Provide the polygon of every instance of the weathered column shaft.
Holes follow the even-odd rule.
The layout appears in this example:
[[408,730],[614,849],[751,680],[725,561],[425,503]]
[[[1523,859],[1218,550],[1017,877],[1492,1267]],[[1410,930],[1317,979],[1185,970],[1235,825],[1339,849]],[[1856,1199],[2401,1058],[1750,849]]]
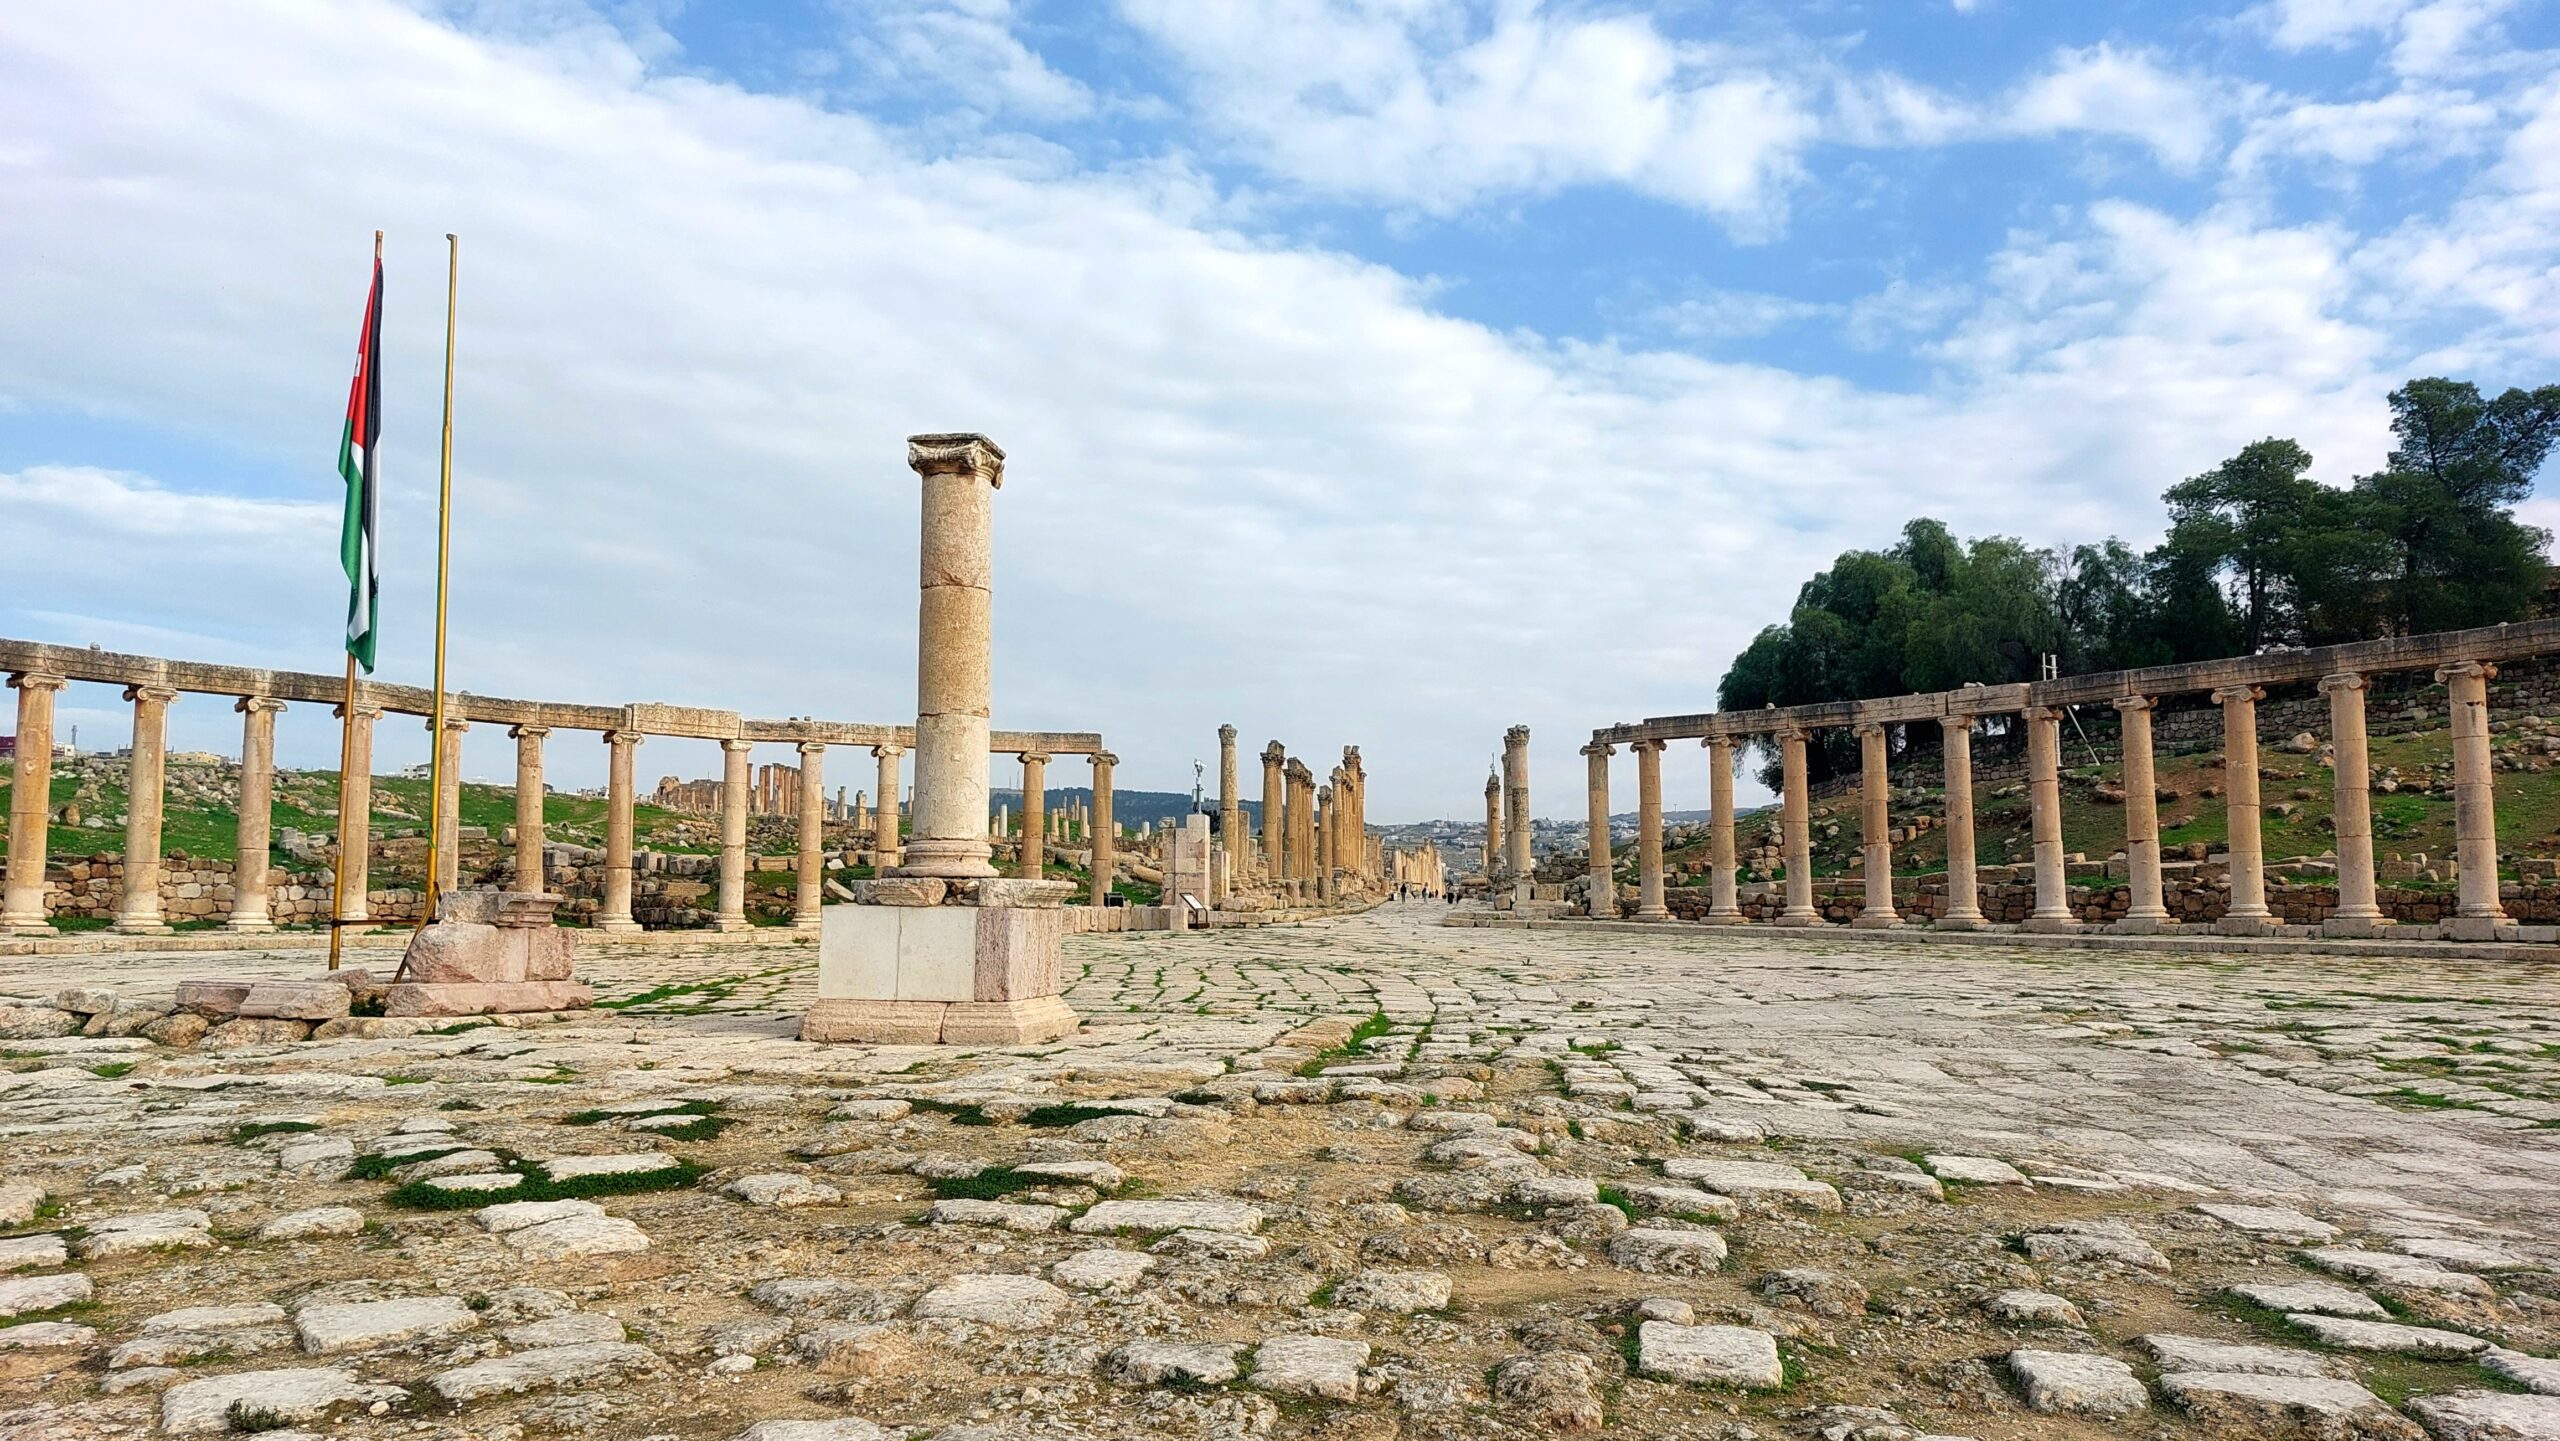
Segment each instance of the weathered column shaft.
[[2116,928],[2130,932],[2154,931],[2167,922],[2162,875],[2153,738],[2154,697],[2130,696],[2114,700],[2120,719],[2129,900],[2127,915]]
[[1489,776],[1485,788],[1486,806],[1484,856],[1484,871],[1489,881],[1498,883],[1503,875],[1504,834],[1502,828],[1502,787],[1497,776]]
[[914,823],[901,870],[908,875],[963,879],[995,876],[985,831],[990,772],[993,498],[1003,481],[1003,451],[981,435],[953,434],[910,437],[908,459],[923,485]]
[[2509,922],[2500,898],[2487,683],[2497,674],[2493,665],[2465,661],[2439,670],[2436,678],[2447,686],[2452,737],[2457,866],[2457,908],[2449,933],[2458,940],[2494,940],[2494,927]]
[[1534,862],[1532,854],[1532,826],[1529,807],[1529,727],[1515,724],[1506,731],[1504,759],[1505,802],[1508,833],[1506,840],[1506,871],[1512,880],[1524,886],[1534,879]]
[[1657,739],[1630,743],[1637,762],[1639,826],[1638,845],[1639,896],[1635,919],[1655,922],[1670,919],[1665,897],[1661,765],[1664,743]]
[[740,738],[720,741],[724,761],[719,868],[714,929],[722,931],[742,931],[749,927],[745,912],[746,856],[748,828],[754,797],[750,760],[751,743]]
[[2064,856],[2059,776],[2059,710],[2033,705],[2021,713],[2026,733],[2035,903],[2026,925],[2031,929],[2063,929],[2078,924],[2069,903]]
[[1857,924],[1870,929],[1900,925],[1893,894],[1892,848],[1890,834],[1888,732],[1880,723],[1858,727],[1861,749],[1861,815],[1864,903]]
[[1117,757],[1108,752],[1095,752],[1092,758],[1092,814],[1090,840],[1092,858],[1090,903],[1099,906],[1106,904],[1116,865],[1117,828],[1113,816],[1113,773]]
[[2227,931],[2253,932],[2271,928],[2274,918],[2266,905],[2258,751],[2254,703],[2263,696],[2255,687],[2242,685],[2214,690],[2211,698],[2223,709],[2223,718],[2230,902],[2220,927]]
[[1782,828],[1785,877],[1785,905],[1777,923],[1797,926],[1818,924],[1822,918],[1812,902],[1812,877],[1806,761],[1807,733],[1791,729],[1777,733],[1782,769]]
[[2370,798],[2370,762],[2366,710],[2367,678],[2358,673],[2341,673],[2322,678],[2318,687],[2328,700],[2333,766],[2333,821],[2339,901],[2323,928],[2333,934],[2360,934],[2387,924],[2378,903]]
[[29,672],[12,675],[8,684],[16,690],[16,745],[12,776],[5,891],[0,891],[0,931],[18,934],[52,935],[44,891],[48,841],[55,698],[68,682],[61,676]]
[[873,809],[873,848],[875,868],[883,872],[900,864],[902,856],[902,838],[900,829],[901,748],[896,746],[874,747],[877,764],[876,786],[877,796]]
[[177,693],[167,687],[131,686],[124,693],[133,706],[133,725],[129,773],[122,892],[114,929],[121,932],[155,933],[167,930],[160,899],[162,825],[165,806],[166,709]]
[[234,706],[244,717],[232,908],[225,928],[235,931],[260,932],[273,929],[269,890],[274,764],[274,719],[284,708],[283,701],[262,697],[242,697]]
[[441,894],[458,889],[460,865],[459,817],[461,785],[462,739],[468,728],[468,721],[448,713],[442,735],[430,739],[441,748],[440,800],[437,809],[437,863],[436,890]]
[[538,725],[516,725],[508,732],[517,742],[515,793],[515,888],[520,891],[546,892],[548,888],[545,866],[546,803],[543,746],[551,728]]
[[1586,911],[1593,918],[1616,919],[1618,914],[1609,828],[1610,796],[1610,759],[1614,748],[1596,741],[1582,749],[1587,762],[1588,892]]
[[1034,752],[1022,754],[1023,821],[1018,870],[1019,877],[1039,880],[1045,873],[1046,834],[1048,819],[1045,802],[1047,754]]
[[1953,929],[1976,929],[1983,924],[1978,888],[1973,786],[1970,758],[1970,740],[1975,717],[1953,715],[1941,718],[1945,819],[1948,855],[1946,909],[1936,924]]
[[333,902],[339,921],[359,923],[369,920],[370,803],[373,725],[383,713],[381,708],[359,702],[350,718],[341,704],[334,712],[348,721],[337,832],[344,888]]
[[1262,752],[1263,763],[1260,867],[1265,878],[1275,881],[1284,878],[1286,789],[1284,769],[1286,751],[1274,740]]
[[1710,902],[1707,921],[1732,925],[1744,921],[1737,895],[1738,864],[1733,795],[1734,748],[1730,739],[1718,737],[1706,741],[1710,762],[1711,841],[1710,846]]
[[814,930],[821,925],[824,900],[824,827],[828,814],[822,773],[827,746],[821,742],[801,742],[797,749],[802,758],[798,789],[796,881],[792,923],[795,929]]
[[1219,838],[1226,851],[1231,871],[1241,873],[1246,842],[1242,819],[1240,781],[1237,748],[1238,729],[1230,724],[1222,724],[1218,731],[1220,746],[1219,775]]
[[633,861],[636,747],[645,739],[638,731],[608,731],[602,736],[609,749],[606,853],[602,903],[594,927],[601,932],[633,933],[640,929],[633,915]]

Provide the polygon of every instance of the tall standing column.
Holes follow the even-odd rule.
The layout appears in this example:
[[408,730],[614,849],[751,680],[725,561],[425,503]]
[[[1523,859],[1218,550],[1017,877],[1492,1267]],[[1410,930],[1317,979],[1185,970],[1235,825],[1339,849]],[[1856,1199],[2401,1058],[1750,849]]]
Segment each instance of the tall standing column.
[[1286,797],[1285,750],[1277,740],[1269,742],[1260,756],[1263,764],[1260,869],[1265,878],[1275,882],[1283,878]]
[[1704,741],[1710,756],[1711,847],[1710,904],[1705,920],[1713,924],[1740,924],[1746,920],[1738,904],[1737,887],[1738,864],[1733,797],[1733,744],[1729,738],[1717,737]]
[[1808,926],[1821,924],[1821,915],[1813,905],[1806,761],[1807,734],[1798,728],[1776,732],[1782,767],[1782,823],[1785,907],[1775,923],[1786,926]]
[[373,725],[383,713],[382,708],[359,702],[350,718],[343,704],[333,709],[335,714],[348,721],[337,840],[342,861],[343,889],[332,901],[337,920],[343,924],[363,924],[369,920],[369,878]]
[[232,908],[225,929],[237,932],[262,932],[274,929],[270,908],[269,885],[274,765],[274,719],[286,703],[269,697],[242,697],[234,707],[244,717]]
[[986,829],[990,770],[993,498],[1003,481],[1004,452],[981,434],[933,434],[910,437],[908,459],[923,485],[914,822],[901,872],[912,876],[965,879],[995,876]]
[[448,712],[442,735],[431,738],[441,750],[440,797],[437,809],[437,867],[436,886],[439,894],[448,894],[459,888],[459,847],[462,738],[470,726],[467,720]]
[[1945,912],[1934,922],[1937,928],[1952,930],[1977,930],[1985,924],[1979,901],[1973,786],[1970,758],[1970,738],[1977,719],[1970,715],[1949,715],[1941,718],[1947,868]]
[[1106,750],[1092,755],[1092,822],[1090,828],[1091,868],[1090,903],[1096,906],[1105,906],[1116,866],[1117,827],[1113,815],[1113,773],[1117,757]]
[[1313,802],[1315,787],[1313,775],[1301,760],[1293,757],[1288,761],[1285,772],[1288,785],[1290,830],[1287,839],[1284,870],[1302,898],[1308,891],[1313,869]]
[[2152,723],[2156,700],[2148,696],[2124,696],[2112,701],[2120,716],[2129,904],[2127,914],[2112,929],[2128,933],[2153,933],[2171,923],[2164,903]]
[[1498,885],[1503,878],[1503,859],[1505,844],[1502,826],[1502,786],[1498,776],[1489,774],[1485,788],[1486,810],[1485,825],[1484,870],[1489,882]]
[[2351,672],[2325,676],[2318,685],[2328,702],[2333,761],[2333,821],[2339,895],[2337,908],[2323,923],[2323,934],[2340,937],[2372,936],[2391,923],[2378,906],[2370,801],[2370,767],[2366,711],[2367,677]]
[[755,799],[749,756],[753,744],[743,739],[727,739],[720,742],[724,755],[720,851],[716,909],[712,929],[725,932],[745,931],[749,925],[745,912],[746,855],[749,815]]
[[549,726],[518,724],[507,732],[516,742],[515,819],[515,888],[520,891],[544,893],[548,890],[545,868],[546,790],[544,778],[544,740],[550,732]]
[[2252,685],[2236,685],[2213,690],[2211,699],[2223,709],[2224,750],[2228,840],[2229,906],[2216,929],[2225,934],[2262,934],[2274,930],[2276,922],[2266,903],[2258,751],[2254,705],[2264,693]]
[[2439,669],[2436,678],[2447,686],[2453,746],[2458,904],[2445,932],[2450,940],[2494,941],[2497,928],[2510,922],[2501,904],[2495,819],[2487,685],[2496,673],[2494,666],[2480,662],[2462,662]]
[[1587,764],[1588,890],[1586,913],[1596,919],[1616,919],[1618,915],[1609,827],[1611,746],[1595,741],[1582,748]]
[[47,936],[53,934],[43,891],[48,846],[55,697],[67,684],[66,677],[33,672],[12,674],[8,684],[16,690],[16,744],[10,805],[5,890],[0,892],[0,934]]
[[1040,752],[1025,752],[1020,757],[1022,769],[1023,822],[1018,871],[1021,878],[1038,879],[1044,878],[1047,816],[1045,805],[1045,768],[1050,755]]
[[1642,740],[1630,743],[1637,760],[1639,827],[1638,845],[1639,901],[1633,919],[1650,922],[1671,920],[1665,897],[1661,772],[1662,740]]
[[1317,820],[1314,846],[1316,861],[1316,896],[1320,902],[1329,904],[1335,899],[1339,858],[1338,831],[1339,827],[1338,790],[1334,784],[1320,785],[1316,794]]
[[594,926],[599,932],[630,933],[641,930],[633,915],[633,869],[636,748],[644,738],[638,731],[616,730],[604,733],[603,739],[609,749],[605,871],[602,903]]
[[1532,831],[1529,808],[1529,726],[1515,725],[1506,730],[1504,760],[1505,804],[1507,828],[1505,866],[1508,879],[1525,888],[1533,882]]
[[804,741],[797,746],[801,761],[798,811],[796,878],[792,925],[795,930],[817,930],[821,923],[824,898],[824,825],[828,816],[823,777],[823,764],[827,747],[824,742]]
[[1220,744],[1219,783],[1219,838],[1226,851],[1230,872],[1240,872],[1247,847],[1242,818],[1237,747],[1237,727],[1223,723],[1218,730]]
[[1866,928],[1891,928],[1902,924],[1894,903],[1889,799],[1888,734],[1881,723],[1859,725],[1857,731],[1861,744],[1861,803],[1864,904],[1855,925]]
[[873,810],[873,848],[875,869],[884,873],[902,862],[903,844],[900,826],[901,759],[905,753],[902,747],[893,744],[873,747],[877,763],[876,785],[877,795]]
[[2059,777],[2059,710],[2043,706],[2031,706],[2022,712],[2026,738],[2035,904],[2023,928],[2030,931],[2058,931],[2076,929],[2080,923],[2070,909],[2064,856]]
[[153,686],[129,686],[123,694],[134,706],[121,899],[113,930],[124,933],[161,934],[169,929],[163,916],[160,895],[162,825],[165,805],[165,727],[167,706],[178,694],[171,688]]

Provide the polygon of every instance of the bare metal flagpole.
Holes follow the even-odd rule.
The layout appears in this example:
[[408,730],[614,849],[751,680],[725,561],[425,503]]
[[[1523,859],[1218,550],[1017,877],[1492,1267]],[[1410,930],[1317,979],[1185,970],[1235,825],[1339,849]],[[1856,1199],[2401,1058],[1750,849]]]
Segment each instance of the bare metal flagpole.
[[434,656],[434,695],[431,724],[429,852],[423,907],[415,923],[421,929],[432,920],[438,896],[445,825],[443,779],[445,740],[447,605],[449,566],[456,296],[458,291],[458,239],[449,232],[448,317],[445,354],[439,501],[439,517]]

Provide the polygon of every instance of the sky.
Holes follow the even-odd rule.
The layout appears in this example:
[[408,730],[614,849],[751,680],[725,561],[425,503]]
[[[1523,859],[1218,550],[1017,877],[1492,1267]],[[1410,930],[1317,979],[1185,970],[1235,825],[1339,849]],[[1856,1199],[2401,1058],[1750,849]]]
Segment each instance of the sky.
[[[1124,788],[1185,789],[1230,721],[1248,758],[1276,738],[1319,770],[1360,744],[1376,821],[1474,816],[1505,725],[1531,725],[1533,811],[1578,818],[1593,727],[1708,708],[1726,663],[1839,550],[1889,545],[1913,515],[2044,545],[2159,536],[2159,492],[2268,434],[2300,439],[2333,485],[2382,463],[2390,389],[2427,373],[2501,389],[2560,377],[2560,0],[2269,0],[2061,5],[2024,0],[1232,0],[229,0],[41,0],[0,8],[0,636],[334,673],[345,601],[335,458],[374,230],[386,238],[382,679],[429,679],[446,233],[460,235],[450,672],[456,690],[602,704],[649,700],[870,722],[913,716],[917,495],[905,435],[979,430],[1011,456],[997,508],[996,724],[1105,733]],[[171,710],[172,745],[236,751],[229,706],[190,696]],[[63,699],[85,745],[122,745],[126,707],[102,686]],[[312,705],[282,717],[285,764],[330,764],[335,724]],[[653,741],[642,774],[717,775],[710,744]],[[553,737],[554,783],[597,785],[604,747]],[[1705,805],[1704,752],[1666,756],[1666,805]],[[510,778],[511,743],[487,726],[466,741],[467,775]],[[426,757],[405,726],[377,742],[385,768]],[[869,759],[838,756],[829,779],[864,784]]]

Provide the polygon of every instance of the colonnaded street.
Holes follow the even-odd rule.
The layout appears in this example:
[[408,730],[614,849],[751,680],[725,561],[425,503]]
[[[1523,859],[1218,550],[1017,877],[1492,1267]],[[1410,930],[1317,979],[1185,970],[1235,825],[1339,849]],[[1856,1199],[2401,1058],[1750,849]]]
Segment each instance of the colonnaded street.
[[[2560,996],[2542,968],[2485,960],[2048,948],[1636,926],[1453,927],[1437,901],[1261,930],[1069,938],[1073,1038],[1012,1049],[814,1045],[795,1039],[816,972],[806,943],[592,946],[580,958],[600,1005],[566,1017],[342,1020],[336,1038],[185,1052],[107,1036],[7,1042],[0,1084],[0,1314],[38,1318],[0,1331],[0,1437],[75,1438],[297,1426],[330,1437],[1490,1437],[1608,1428],[1622,1436],[1748,1438],[2373,1436],[2530,1436],[2526,1393],[2560,1391],[2560,1206]],[[22,959],[12,995],[85,987],[144,1004],[203,966],[183,951]],[[306,974],[308,953],[228,954],[238,976]]]

